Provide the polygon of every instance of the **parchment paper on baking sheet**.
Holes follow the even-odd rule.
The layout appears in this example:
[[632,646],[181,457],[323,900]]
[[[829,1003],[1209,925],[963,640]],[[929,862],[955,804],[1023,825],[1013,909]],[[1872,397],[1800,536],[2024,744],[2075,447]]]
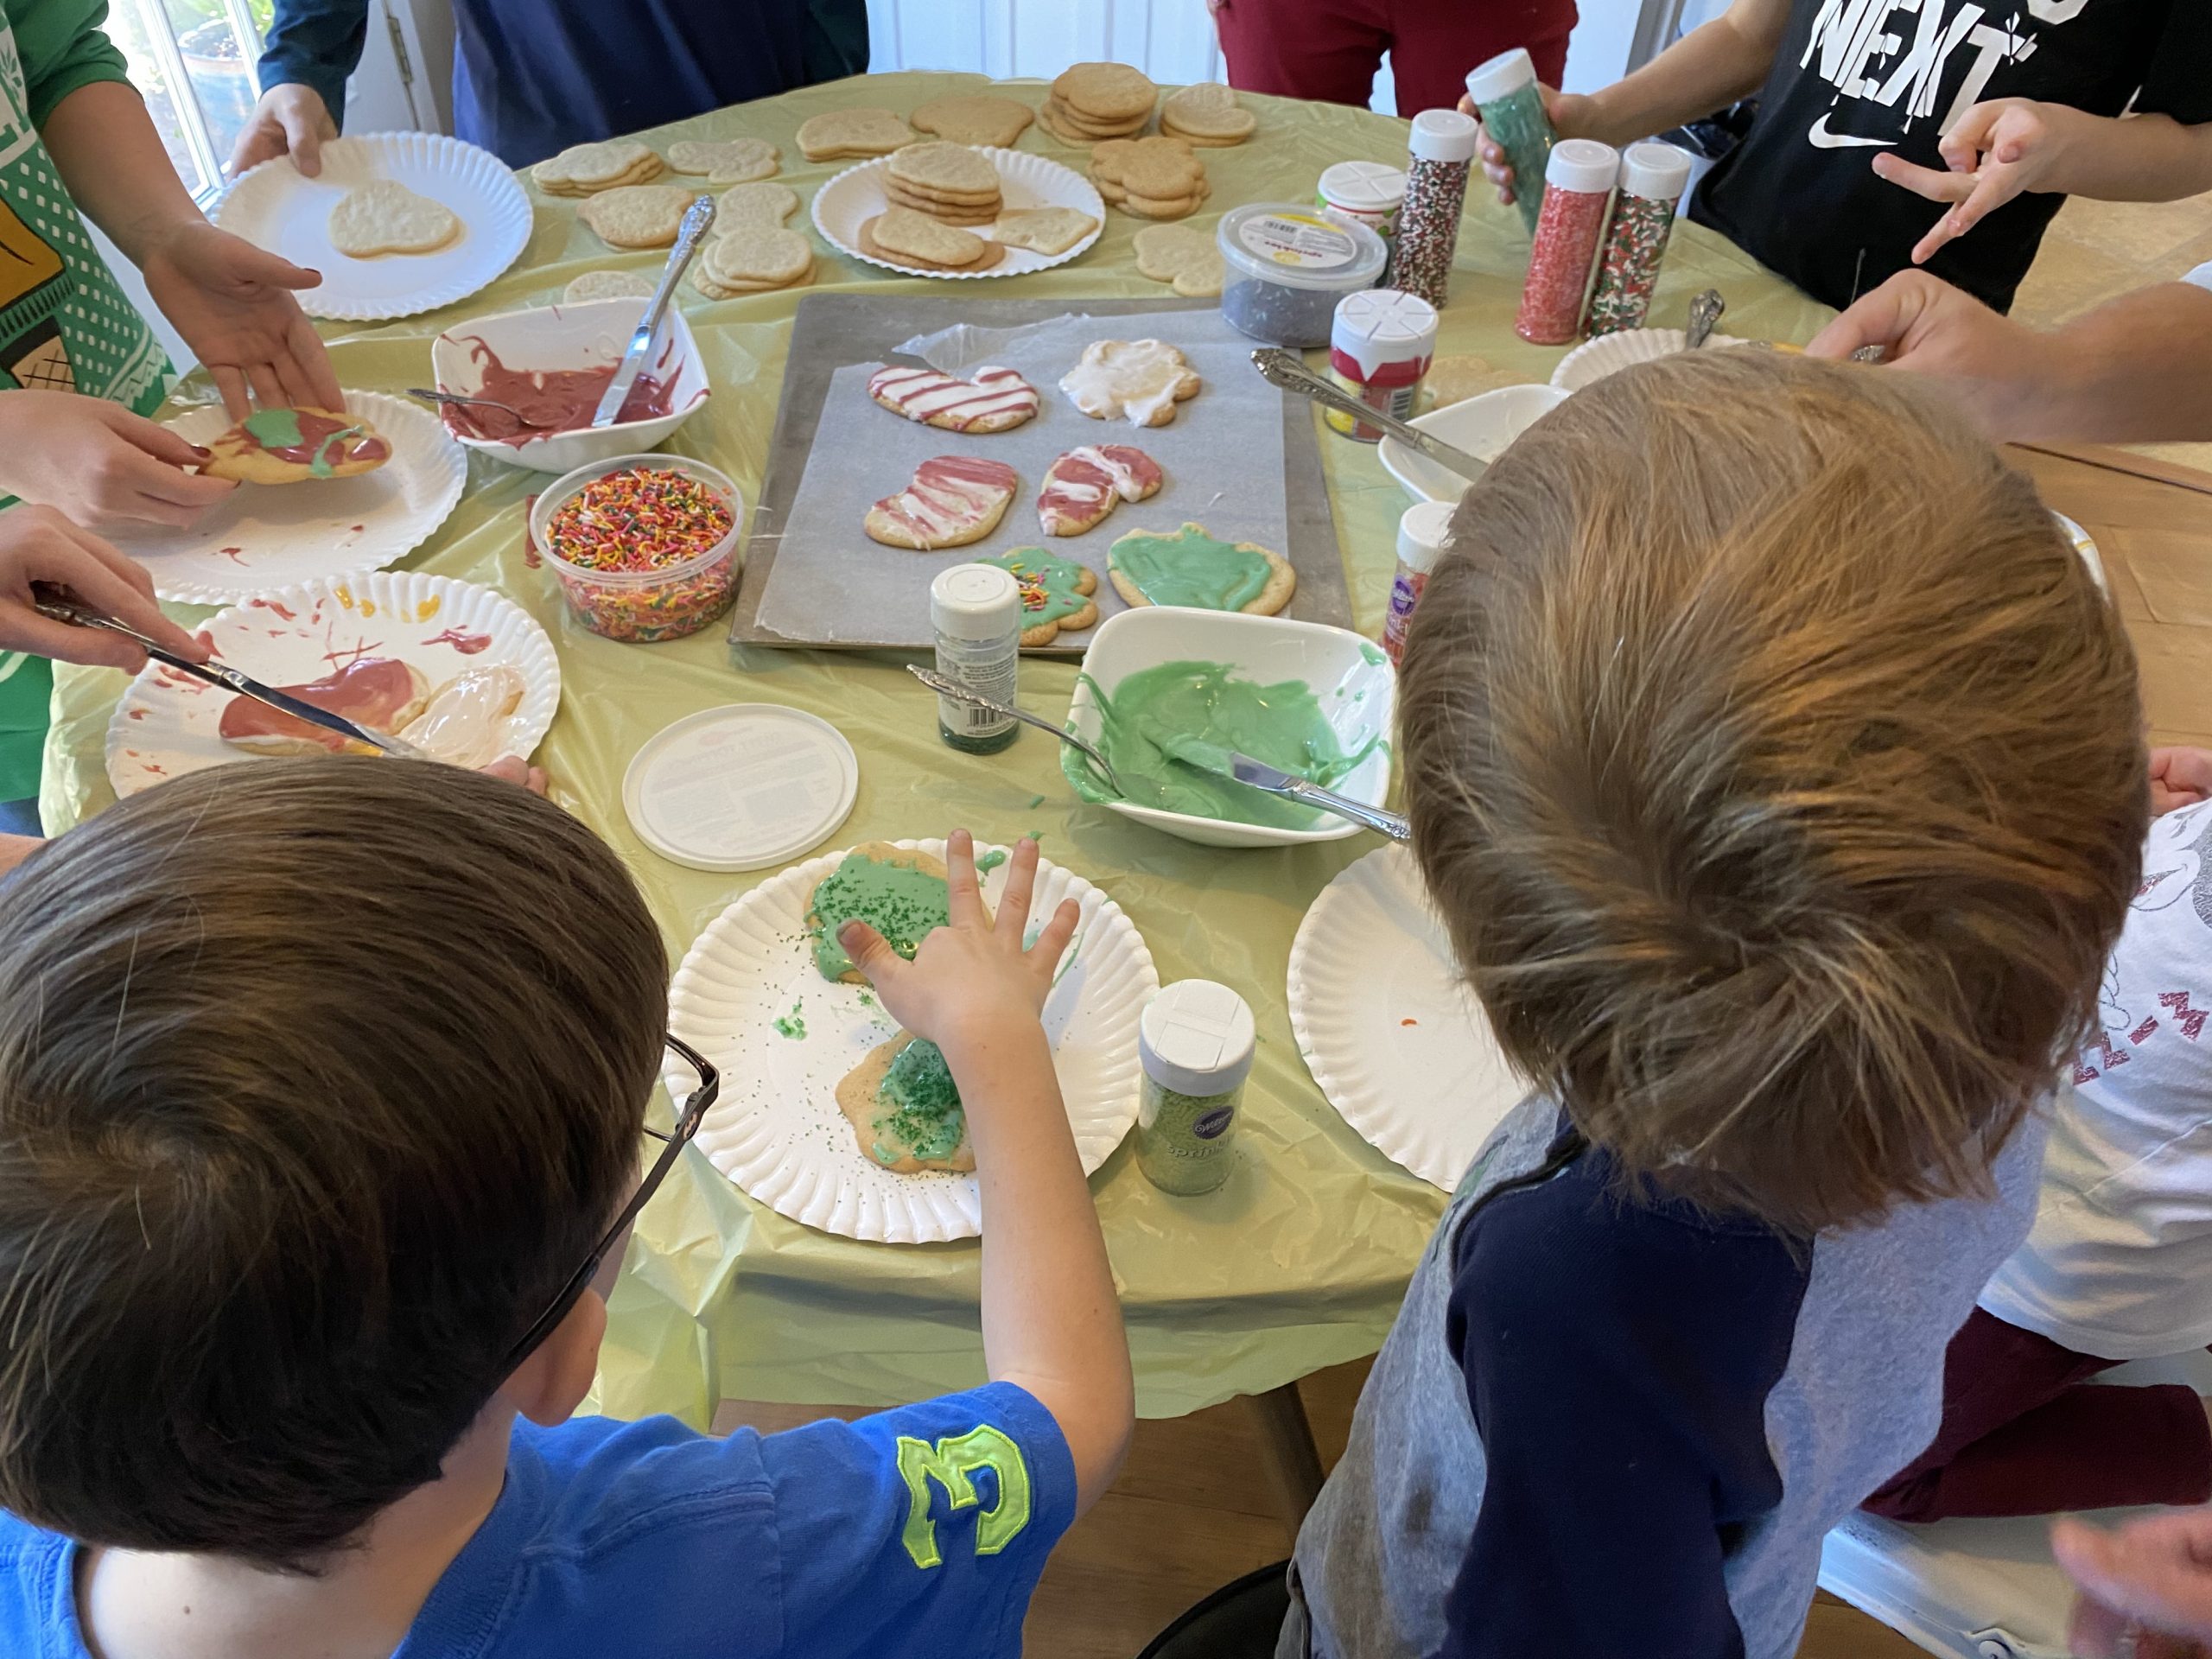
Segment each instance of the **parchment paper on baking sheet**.
[[[757,617],[760,628],[793,643],[921,647],[931,642],[927,593],[935,574],[950,565],[1024,546],[1040,546],[1095,570],[1101,620],[1124,607],[1107,578],[1107,551],[1116,537],[1135,529],[1170,531],[1194,521],[1221,539],[1250,541],[1291,555],[1286,502],[1283,397],[1251,368],[1249,343],[1208,309],[1113,317],[1065,315],[1013,329],[957,327],[903,342],[904,352],[834,371],[799,485],[785,518]],[[904,489],[922,460],[957,453],[1001,459],[1019,473],[1021,486],[996,531],[976,543],[928,553],[884,546],[867,537],[861,522],[873,502]],[[918,360],[955,374],[994,363],[1014,368],[1040,391],[1041,414],[1012,431],[986,435],[954,433],[908,421],[874,404],[865,385],[880,361]],[[1180,347],[1205,385],[1166,427],[1142,428],[1084,416],[1058,389],[1058,381],[1093,340],[1157,338]],[[1103,442],[1131,445],[1151,455],[1166,472],[1163,489],[1142,503],[1121,503],[1103,524],[1080,537],[1046,537],[1034,502],[1051,462],[1070,448]],[[1058,638],[1061,647],[1083,645],[1089,632]],[[1286,614],[1309,614],[1295,597]],[[1315,610],[1315,620],[1343,620]]]

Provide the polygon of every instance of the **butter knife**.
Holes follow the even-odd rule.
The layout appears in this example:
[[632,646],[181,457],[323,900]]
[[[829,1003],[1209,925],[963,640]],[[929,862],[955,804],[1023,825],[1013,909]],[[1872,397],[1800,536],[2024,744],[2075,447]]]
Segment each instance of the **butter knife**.
[[702,194],[686,211],[659,283],[589,423],[594,429],[615,423],[631,391],[649,357],[661,321],[677,284],[716,216],[714,197]]
[[1379,429],[1456,474],[1471,480],[1480,480],[1490,463],[1355,398],[1333,384],[1312,372],[1294,353],[1275,348],[1255,349],[1250,358],[1263,378],[1281,390],[1296,393]]
[[47,583],[34,586],[34,607],[43,616],[67,625],[102,630],[131,639],[153,659],[202,683],[243,696],[286,715],[395,758],[432,761],[435,757],[396,736],[374,731],[275,688],[269,687],[235,669],[212,660],[204,665],[181,656],[125,625],[66,596]]
[[1344,817],[1401,842],[1410,839],[1410,823],[1404,816],[1371,806],[1330,791],[1302,777],[1273,766],[1242,753],[1196,740],[1178,736],[1169,738],[1162,747],[1173,760],[1261,791]]

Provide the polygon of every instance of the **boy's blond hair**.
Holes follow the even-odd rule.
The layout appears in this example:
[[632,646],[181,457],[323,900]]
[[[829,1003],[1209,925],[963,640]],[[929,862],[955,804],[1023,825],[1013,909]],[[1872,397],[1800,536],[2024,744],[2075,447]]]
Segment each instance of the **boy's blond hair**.
[[2137,881],[2147,803],[2133,658],[2119,620],[2025,479],[1906,376],[1738,351],[1685,355],[1614,375],[1544,417],[1467,494],[1411,632],[1403,668],[1402,736],[1417,855],[1465,969],[1510,1057],[1632,1177],[1802,1231],[1869,1218],[1897,1202],[1986,1190],[1986,1165],[2087,1027],[2101,968]]

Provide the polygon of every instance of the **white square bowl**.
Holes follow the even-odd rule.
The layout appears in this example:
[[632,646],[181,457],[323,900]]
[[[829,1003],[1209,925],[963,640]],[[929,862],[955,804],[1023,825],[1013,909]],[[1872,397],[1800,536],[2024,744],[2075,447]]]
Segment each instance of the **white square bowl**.
[[[1300,679],[1313,690],[1346,753],[1382,738],[1363,764],[1337,785],[1337,791],[1364,804],[1382,806],[1389,791],[1395,671],[1376,645],[1345,629],[1277,617],[1158,606],[1131,608],[1107,619],[1091,639],[1066,721],[1069,731],[1096,746],[1102,723],[1093,687],[1110,698],[1123,679],[1136,672],[1177,661],[1224,663],[1242,678],[1268,683]],[[1361,832],[1361,825],[1325,816],[1316,829],[1294,830],[1219,820],[1118,801],[1103,803],[1124,816],[1200,844],[1231,848],[1282,846],[1341,839]],[[1063,745],[1062,768],[1089,767],[1083,757]]]
[[[1522,431],[1568,396],[1568,392],[1539,384],[1503,387],[1431,411],[1408,423],[1485,461],[1495,461]],[[1382,465],[1415,501],[1458,501],[1470,482],[1440,464],[1386,435],[1378,447]]]
[[[457,323],[434,338],[431,353],[435,385],[442,391],[474,396],[483,386],[483,366],[471,353],[478,340],[509,369],[539,372],[605,367],[618,364],[644,309],[645,301],[620,298],[531,308]],[[471,436],[446,422],[447,429],[466,448],[539,472],[558,474],[614,457],[653,449],[674,433],[708,399],[710,389],[702,354],[680,309],[671,302],[661,325],[658,349],[644,372],[658,378],[674,373],[671,413],[661,417],[536,437],[519,443]]]

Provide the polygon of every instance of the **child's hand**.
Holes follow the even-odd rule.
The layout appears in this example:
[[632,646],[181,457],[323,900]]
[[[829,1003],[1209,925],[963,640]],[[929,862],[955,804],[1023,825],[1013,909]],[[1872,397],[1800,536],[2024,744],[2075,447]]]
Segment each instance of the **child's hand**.
[[[1538,90],[1556,137],[1586,137],[1596,115],[1595,100],[1586,95],[1565,93],[1539,82]],[[1516,179],[1503,148],[1484,130],[1478,137],[1478,151],[1484,175],[1497,188],[1499,202],[1510,206],[1516,199]],[[1464,113],[1478,114],[1471,98],[1462,97],[1458,108]]]
[[194,216],[165,232],[153,243],[140,267],[152,298],[209,372],[232,419],[243,420],[257,400],[263,407],[314,407],[342,411],[344,397],[323,343],[292,293],[321,283],[320,275],[257,247]]
[[1916,264],[1924,264],[1941,246],[1965,233],[1989,213],[2023,193],[2040,191],[2081,136],[2107,124],[2103,120],[2064,105],[2019,99],[2003,99],[1972,105],[1938,147],[1948,171],[1915,165],[1888,153],[1876,155],[1872,164],[1878,176],[1935,201],[1956,203],[1916,245],[1910,257]]
[[251,120],[240,133],[224,171],[232,178],[270,158],[289,153],[299,173],[311,178],[320,175],[320,145],[338,137],[338,130],[320,94],[302,84],[285,83],[271,87],[262,95]]
[[485,775],[517,785],[542,798],[546,797],[550,780],[544,769],[530,764],[524,759],[509,753],[478,769]]
[[[146,663],[145,653],[131,640],[107,631],[72,626],[45,617],[35,608],[34,583],[66,588],[86,605],[105,613],[194,662],[206,661],[211,653],[206,635],[191,635],[162,613],[154,597],[151,579],[143,568],[52,508],[26,502],[0,515],[0,648],[27,652],[59,660],[138,671]],[[65,396],[16,391],[10,397]]]
[[1003,1031],[1007,1023],[1038,1020],[1059,960],[1077,925],[1080,911],[1074,900],[1064,901],[1030,950],[1022,948],[1039,859],[1036,842],[1026,838],[1015,847],[995,923],[981,899],[970,835],[955,830],[947,845],[950,925],[928,933],[911,963],[901,958],[873,927],[860,920],[849,923],[838,933],[839,943],[871,982],[884,1007],[902,1027],[951,1053]]
[[232,481],[187,472],[207,456],[168,428],[106,400],[73,392],[22,389],[0,391],[0,489],[55,509],[81,530],[107,531],[145,523],[188,527],[238,486]]
[[2200,1639],[2212,1635],[2212,1510],[2197,1509],[2156,1515],[2107,1532],[2068,1518],[2056,1522],[2052,1536],[2053,1554],[2082,1593],[2069,1632],[2074,1652],[2098,1659],[2132,1654],[2137,1659],[2196,1659],[2205,1653]]
[[2212,751],[2192,747],[2175,747],[2152,749],[2150,753],[2149,768],[2152,814],[2158,816],[2198,804],[2212,797]]

